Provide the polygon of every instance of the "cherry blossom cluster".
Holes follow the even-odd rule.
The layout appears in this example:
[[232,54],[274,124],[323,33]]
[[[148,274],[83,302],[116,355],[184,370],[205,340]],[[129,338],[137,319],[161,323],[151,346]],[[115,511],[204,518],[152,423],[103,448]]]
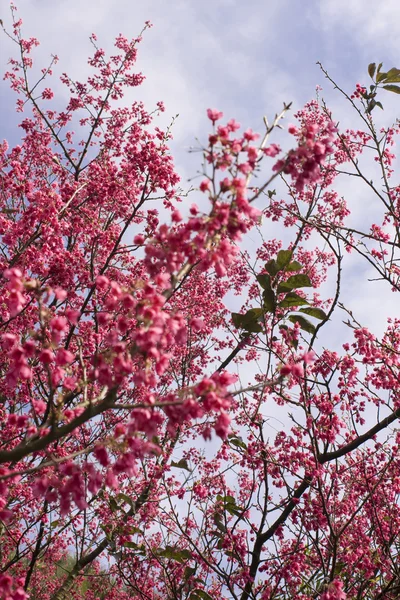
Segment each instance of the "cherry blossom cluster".
[[23,588],[24,581],[22,577],[16,580],[11,576],[7,574],[2,574],[0,577],[0,592],[5,600],[27,600],[29,597]]
[[352,99],[356,98],[358,99],[364,96],[367,92],[366,88],[360,84],[358,83],[357,82],[355,90],[351,96]]
[[[0,252],[0,600],[59,599],[93,600],[105,596],[111,600],[182,598],[340,600],[397,594],[397,549],[399,544],[400,436],[396,429],[400,408],[400,320],[390,320],[384,334],[362,324],[341,302],[354,255],[367,261],[390,290],[399,291],[398,240],[400,189],[394,181],[396,126],[377,130],[369,116],[356,128],[340,133],[327,107],[313,100],[295,115],[298,124],[288,128],[296,144],[285,156],[273,136],[280,117],[261,136],[213,108],[206,111],[212,129],[202,153],[204,170],[189,202],[177,188],[179,181],[168,146],[171,133],[156,127],[152,118],[165,108],[161,101],[149,113],[140,101],[121,106],[125,90],[141,85],[144,76],[137,69],[139,36],[130,41],[120,34],[109,57],[92,34],[91,74],[85,82],[61,75],[69,96],[64,107],[51,86],[55,56],[38,81],[30,82],[36,38],[24,40],[14,8],[12,34],[21,56],[11,61],[7,79],[17,95],[21,140],[14,148],[1,143]],[[368,201],[378,200],[375,212],[358,223],[353,198],[342,198],[332,186],[344,166],[368,186]],[[347,320],[342,342],[331,349],[326,331],[345,315]],[[360,153],[379,167],[379,184],[361,172]],[[262,234],[254,256],[242,243],[249,232]],[[279,175],[290,175],[286,193],[270,188]],[[366,93],[358,84],[354,98]]]
[[298,142],[298,148],[294,150],[290,151],[286,159],[281,159],[274,165],[273,169],[290,175],[294,182],[294,186],[297,192],[303,192],[305,186],[315,184],[321,181],[323,177],[323,172],[321,168],[324,164],[334,148],[333,143],[335,139],[336,126],[330,121],[321,129],[316,122],[312,123],[306,124],[300,129],[294,126],[289,127],[289,133],[295,136]]

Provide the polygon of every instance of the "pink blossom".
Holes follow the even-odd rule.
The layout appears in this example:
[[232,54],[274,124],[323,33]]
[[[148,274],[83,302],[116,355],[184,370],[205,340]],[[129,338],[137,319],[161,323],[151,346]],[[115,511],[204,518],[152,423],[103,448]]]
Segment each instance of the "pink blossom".
[[133,240],[134,244],[141,245],[143,244],[145,240],[145,236],[142,234],[137,234],[134,238]]
[[172,214],[172,221],[176,223],[181,222],[183,219],[182,215],[179,210],[174,210],[174,212]]
[[54,361],[55,357],[53,351],[50,349],[46,349],[42,350],[39,356],[39,360],[44,364],[49,364]]
[[15,334],[9,333],[5,333],[1,335],[1,340],[3,347],[5,350],[9,350],[15,345],[17,338]]
[[63,348],[60,348],[57,352],[55,361],[57,365],[61,366],[69,364],[73,362],[75,357],[73,353]]
[[346,600],[347,596],[343,589],[343,582],[335,578],[328,586],[326,590],[321,594],[321,600]]
[[223,113],[215,109],[207,109],[207,115],[210,120],[214,123],[218,120],[219,120],[223,117]]
[[209,180],[204,180],[200,183],[199,189],[203,192],[209,191],[210,189],[211,184]]
[[276,144],[271,144],[264,149],[263,152],[266,156],[274,157],[281,152],[281,148]]
[[191,328],[195,331],[200,331],[204,329],[205,327],[204,319],[196,317],[191,319],[190,324]]
[[219,415],[215,424],[215,431],[217,435],[223,439],[225,439],[227,435],[229,432],[229,427],[231,420],[230,416],[225,412],[221,412],[221,414]]
[[68,322],[66,318],[62,316],[58,316],[51,319],[50,324],[51,328],[56,331],[59,332],[64,332],[68,327]]
[[102,290],[108,287],[110,283],[108,278],[106,276],[102,275],[98,275],[96,279],[96,286],[100,289]]

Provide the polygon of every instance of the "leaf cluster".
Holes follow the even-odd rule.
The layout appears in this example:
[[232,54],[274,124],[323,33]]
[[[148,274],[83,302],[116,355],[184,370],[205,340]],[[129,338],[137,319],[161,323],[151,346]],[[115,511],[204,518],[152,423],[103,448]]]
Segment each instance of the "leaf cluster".
[[370,85],[370,91],[368,92],[362,93],[362,97],[367,101],[366,113],[371,113],[373,109],[377,106],[383,110],[383,104],[379,101],[375,100],[378,88],[380,88],[393,93],[400,94],[400,85],[393,85],[400,82],[400,69],[392,68],[386,72],[381,71],[383,63],[379,63],[377,67],[375,62],[368,65],[368,73],[374,83],[373,85]]
[[[262,290],[262,307],[249,309],[245,314],[232,313],[232,321],[236,328],[241,329],[248,333],[259,333],[263,331],[262,324],[265,314],[270,313],[275,316],[277,309],[296,308],[295,312],[304,314],[323,321],[328,317],[322,309],[310,305],[309,301],[294,290],[313,286],[308,274],[298,272],[304,268],[298,261],[292,259],[292,250],[280,250],[277,255],[276,259],[272,259],[265,264],[265,272],[257,276],[257,280]],[[316,331],[314,324],[300,314],[291,314],[286,317],[290,322],[299,324],[304,331],[312,334]]]

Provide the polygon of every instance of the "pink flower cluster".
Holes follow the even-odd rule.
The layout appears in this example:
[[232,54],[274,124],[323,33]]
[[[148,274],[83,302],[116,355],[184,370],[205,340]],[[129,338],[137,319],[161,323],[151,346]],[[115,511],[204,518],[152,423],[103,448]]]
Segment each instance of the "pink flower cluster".
[[294,186],[297,192],[302,193],[305,186],[313,185],[321,181],[323,174],[321,169],[328,157],[333,151],[333,143],[335,139],[336,126],[330,121],[322,127],[315,122],[306,124],[300,129],[293,126],[289,128],[289,132],[297,138],[298,142],[298,147],[290,151],[286,159],[281,159],[274,165],[273,170],[282,172],[291,176],[294,182]]
[[14,578],[7,574],[0,574],[0,595],[3,600],[28,600],[29,596],[23,589],[24,582],[24,578]]
[[343,582],[335,578],[327,587],[327,589],[323,592],[321,596],[321,600],[346,600],[347,596],[343,589]]
[[[295,309],[325,325],[324,308],[332,321],[347,258],[344,248],[358,247],[394,289],[399,289],[400,271],[383,244],[393,244],[400,213],[400,187],[387,184],[394,163],[391,149],[398,126],[379,132],[380,146],[376,152],[385,184],[382,219],[362,230],[350,229],[347,204],[330,186],[342,163],[355,161],[364,148],[374,149],[375,132],[349,131],[339,137],[328,113],[313,101],[296,115],[300,125],[288,128],[297,145],[283,158],[279,144],[267,142],[272,131],[269,126],[261,143],[258,134],[211,108],[206,113],[213,127],[202,153],[204,160],[197,204],[186,207],[175,186],[179,182],[167,144],[170,134],[152,125],[152,116],[139,101],[124,107],[119,102],[126,88],[139,85],[144,77],[136,71],[137,42],[118,35],[114,55],[108,57],[91,36],[94,49],[87,82],[61,77],[69,92],[64,110],[52,109],[53,90],[44,82],[52,68],[32,88],[27,75],[36,39],[22,40],[15,21],[15,36],[22,55],[11,63],[10,86],[19,93],[18,111],[27,111],[21,125],[24,137],[16,148],[0,145],[1,194],[0,199],[0,432],[0,529],[1,555],[0,598],[25,600],[30,592],[44,600],[70,596],[116,600],[198,594],[220,599],[228,593],[249,598],[308,598],[307,583],[320,582],[320,600],[345,600],[346,594],[379,596],[396,574],[396,546],[399,536],[400,434],[395,431],[399,405],[400,323],[394,319],[381,340],[349,315],[355,342],[343,344],[344,354],[324,348],[326,339],[309,334],[315,329],[293,316]],[[261,211],[254,204],[263,200],[263,217],[282,224],[290,243],[262,237],[255,254],[265,265],[255,284],[256,266],[239,250],[242,237],[260,222]],[[226,293],[246,298],[242,313],[257,302],[256,317],[263,327],[232,329]],[[232,393],[233,371],[252,361],[261,370]],[[317,292],[333,266],[337,265],[337,298],[325,300]],[[268,186],[282,172],[294,182],[288,196],[277,197]],[[190,441],[202,436],[207,441],[214,433],[221,438],[212,457]],[[76,550],[73,589],[58,566]],[[285,414],[288,427],[270,421],[272,402]],[[265,157],[278,161],[264,184],[260,177]],[[332,569],[333,560],[340,566],[340,579],[321,580]],[[171,498],[188,500],[188,510],[174,510]],[[316,234],[329,243],[311,249]],[[374,413],[372,428],[358,428]],[[251,177],[257,177],[260,188],[250,186]],[[321,351],[316,358],[311,349],[315,342]],[[154,112],[165,110],[159,101]]]
[[306,352],[300,357],[296,360],[292,360],[288,363],[284,365],[280,368],[280,377],[292,376],[296,379],[303,378],[305,373],[303,364],[307,365],[311,364],[315,361],[316,357],[313,351]]
[[[225,371],[220,373],[215,373],[209,378],[204,378],[195,386],[191,390],[191,395],[180,405],[172,405],[172,400],[177,398],[173,395],[168,395],[165,399],[166,405],[165,412],[169,419],[168,427],[173,434],[176,430],[177,425],[186,420],[203,418],[207,415],[215,413],[217,417],[213,427],[218,436],[224,439],[229,432],[230,418],[228,411],[231,405],[231,396],[229,392],[228,387],[237,380],[236,376]],[[206,440],[211,438],[211,427],[207,424],[203,429],[203,436]]]
[[6,304],[9,310],[10,316],[14,317],[21,312],[26,302],[26,298],[23,293],[24,287],[24,283],[21,270],[17,268],[10,269],[6,269],[3,274],[3,278],[8,279],[8,284],[5,286],[8,291],[8,295],[6,297]]
[[[196,204],[191,206],[189,218],[186,223],[181,223],[182,217],[178,210],[172,214],[172,221],[177,224],[173,229],[165,225],[160,226],[154,237],[145,247],[147,269],[154,275],[164,270],[170,273],[176,272],[186,264],[200,263],[199,268],[205,271],[213,266],[219,278],[226,275],[228,268],[236,261],[237,249],[235,244],[259,219],[261,211],[250,204],[247,198],[247,182],[243,174],[249,175],[256,167],[259,151],[257,147],[250,143],[260,137],[251,130],[246,130],[240,138],[230,138],[240,126],[236,121],[231,120],[224,126],[219,126],[209,139],[209,147],[206,151],[207,161],[213,164],[217,170],[223,171],[230,167],[232,176],[222,178],[219,183],[219,189],[214,189],[209,178],[200,183],[200,190],[207,194],[212,205],[210,214],[201,214]],[[222,118],[223,113],[209,108],[208,115],[213,123]],[[142,244],[145,238],[141,235],[135,237],[135,243]],[[236,172],[231,169],[237,163]]]
[[362,84],[357,83],[356,85],[356,89],[355,90],[351,96],[352,99],[357,98],[357,99],[363,97],[367,92],[367,91],[366,87],[361,85]]

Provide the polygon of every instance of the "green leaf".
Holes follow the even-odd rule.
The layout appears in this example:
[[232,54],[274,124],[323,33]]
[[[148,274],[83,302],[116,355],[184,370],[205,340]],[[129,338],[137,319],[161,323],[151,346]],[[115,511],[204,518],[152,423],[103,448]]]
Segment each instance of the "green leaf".
[[383,63],[379,63],[377,70],[377,73],[380,73],[380,69],[382,68]]
[[335,567],[335,575],[340,575],[340,574],[347,565],[345,562],[343,562],[337,561]]
[[219,514],[215,514],[214,517],[214,522],[217,527],[221,532],[226,533],[227,531],[226,527],[222,522],[221,517]]
[[311,334],[315,333],[315,326],[309,321],[303,317],[299,315],[290,315],[288,318],[291,322],[295,324],[296,322],[299,323],[301,329]]
[[186,459],[183,458],[178,461],[171,461],[171,466],[177,468],[183,469],[188,471],[191,472],[192,470],[190,468]]
[[166,548],[157,550],[156,553],[158,556],[173,560],[177,562],[182,563],[191,558],[191,553],[189,550],[176,548],[177,547],[166,546]]
[[371,79],[373,79],[376,69],[376,63],[370,63],[368,67],[368,72]]
[[387,76],[387,73],[383,72],[382,73],[378,73],[376,77],[376,82],[379,83],[385,80]]
[[238,329],[242,328],[242,323],[244,315],[237,313],[232,313],[231,315],[234,326]]
[[136,551],[136,553],[142,556],[146,556],[146,550],[144,544],[139,545],[134,542],[129,541],[125,541],[122,545],[123,545],[123,547],[131,549]]
[[225,506],[225,510],[231,515],[240,517],[242,515],[243,511],[243,509],[233,504],[228,504]]
[[393,93],[400,94],[400,86],[392,85],[384,85],[383,88],[384,89],[388,91],[395,92]]
[[144,535],[144,534],[143,530],[139,529],[138,527],[132,526],[133,527],[129,527],[128,533],[132,535],[135,534],[140,534]]
[[380,107],[383,111],[383,106],[381,102],[379,101],[377,101],[376,104],[376,106]]
[[298,311],[308,315],[316,318],[320,320],[325,320],[327,317],[326,313],[321,309],[316,307],[310,307],[306,308],[300,309]]
[[284,308],[292,307],[297,306],[308,305],[309,303],[308,301],[297,294],[298,293],[292,292],[288,292],[285,297],[278,305],[279,307]]
[[400,83],[400,76],[398,75],[396,76],[389,77],[389,76],[385,79],[385,83]]
[[[217,494],[216,500],[224,502],[224,510],[230,514],[236,516],[241,516],[244,510],[244,509],[238,506],[234,497],[230,495],[222,496]],[[214,516],[214,522],[218,525],[216,522],[216,519],[220,519],[219,515]],[[225,526],[222,527],[225,529]],[[219,524],[222,525],[222,523]]]
[[265,265],[265,270],[273,277],[279,272],[279,268],[276,261],[274,259],[270,259]]
[[245,329],[248,333],[259,333],[263,331],[262,326],[257,323],[253,322],[246,326]]
[[258,319],[262,317],[263,316],[263,312],[261,308],[252,308],[247,311],[245,315],[244,314],[246,323],[249,322],[253,321],[254,319]]
[[191,593],[188,600],[213,600],[213,599],[208,593],[201,589],[196,589],[191,592]]
[[[144,545],[145,544],[140,544],[142,545],[137,545],[136,551],[137,553],[138,554],[142,556],[146,556],[146,549]],[[130,543],[128,542],[124,543],[126,544]]]
[[120,509],[119,505],[113,497],[110,497],[109,499],[110,507],[113,513]]
[[289,277],[287,281],[280,283],[277,289],[277,293],[281,293],[295,289],[305,287],[312,287],[312,284],[308,275],[304,274],[297,274]]
[[186,567],[184,571],[184,580],[186,581],[195,574],[196,570],[196,568],[194,567]]
[[389,83],[396,83],[400,82],[400,69],[395,68],[391,68],[387,73],[387,76],[385,81]]
[[124,547],[132,549],[136,549],[136,550],[140,548],[140,546],[134,542],[130,541],[124,541],[123,544]]
[[263,328],[258,324],[259,319],[264,315],[262,308],[252,308],[244,315],[236,313],[232,313],[232,319],[235,326],[240,329],[244,329],[248,332],[252,333],[261,332]]
[[240,448],[247,449],[247,445],[243,442],[242,438],[237,436],[234,434],[229,434],[228,436],[228,440],[230,444],[231,445]]
[[302,265],[297,261],[293,261],[289,263],[286,268],[286,271],[291,272],[298,271],[302,269]]
[[123,493],[119,493],[117,496],[117,497],[118,500],[122,500],[127,503],[132,507],[134,506],[135,502],[130,497]]
[[235,499],[233,496],[229,495],[221,496],[223,495],[218,494],[216,497],[217,501],[222,501],[225,503],[235,503]]
[[278,267],[280,271],[282,270],[289,264],[292,257],[292,251],[290,250],[280,250],[277,255],[277,259],[276,262]]
[[271,280],[270,275],[265,274],[261,274],[256,277],[258,282],[262,288],[263,290],[271,289]]
[[368,104],[366,109],[366,113],[368,114],[372,112],[373,108],[376,106],[376,102],[373,98]]
[[263,307],[266,312],[275,312],[276,306],[276,300],[275,295],[272,289],[265,289],[263,293]]

